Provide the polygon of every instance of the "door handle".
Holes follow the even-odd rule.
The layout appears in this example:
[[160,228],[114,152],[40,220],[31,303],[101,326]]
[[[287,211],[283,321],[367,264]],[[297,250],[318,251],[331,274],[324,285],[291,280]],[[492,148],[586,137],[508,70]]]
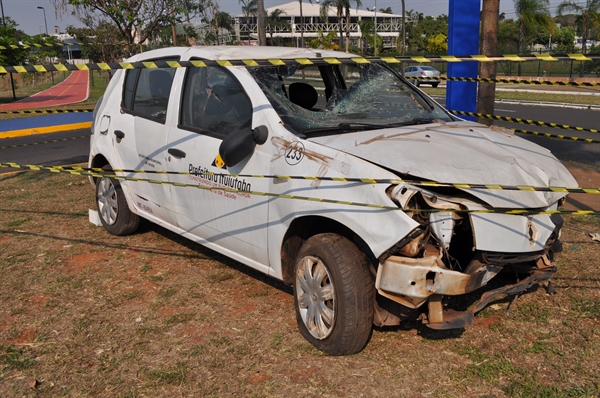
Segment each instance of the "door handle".
[[116,130],[115,129],[114,134],[118,139],[122,139],[126,136],[125,135],[122,131],[118,130]]
[[175,148],[169,148],[167,152],[171,155],[177,158],[184,158],[186,157],[186,153],[185,152]]

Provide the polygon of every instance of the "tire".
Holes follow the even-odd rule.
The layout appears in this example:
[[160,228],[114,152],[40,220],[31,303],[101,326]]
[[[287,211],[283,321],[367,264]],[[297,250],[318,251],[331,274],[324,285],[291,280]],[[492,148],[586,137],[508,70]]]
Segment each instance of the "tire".
[[294,298],[297,322],[301,334],[318,349],[331,355],[348,355],[358,353],[366,346],[372,331],[375,292],[373,280],[368,270],[368,262],[366,257],[351,241],[337,234],[327,233],[313,236],[304,243],[299,252],[295,269]]
[[132,212],[129,208],[120,184],[118,180],[107,176],[96,179],[96,203],[99,216],[102,223],[107,232],[114,235],[121,236],[130,234],[134,232],[138,229],[140,221],[140,217]]
[[437,88],[439,84],[440,83],[433,83],[432,86],[433,88]]

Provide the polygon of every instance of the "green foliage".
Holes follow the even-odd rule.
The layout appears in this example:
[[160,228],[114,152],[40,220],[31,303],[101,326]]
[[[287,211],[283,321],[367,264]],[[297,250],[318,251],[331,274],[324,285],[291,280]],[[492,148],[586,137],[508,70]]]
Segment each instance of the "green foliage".
[[518,17],[519,35],[519,52],[522,52],[526,43],[531,43],[534,36],[540,31],[546,31],[553,32],[554,28],[554,23],[551,17],[549,9],[549,0],[514,0],[515,11]]
[[519,46],[519,27],[517,21],[510,19],[499,22],[498,45],[499,52],[503,54],[508,53],[514,53],[518,52]]
[[9,17],[5,17],[6,22],[6,26],[0,26],[0,45],[4,46],[10,49],[1,51],[0,52],[0,65],[20,65],[24,63],[28,56],[29,50],[22,48],[10,48],[10,45],[18,45],[18,41],[28,38],[23,32],[17,29],[18,24]]
[[448,18],[444,14],[436,18],[428,16],[419,21],[416,25],[407,25],[406,27],[407,43],[408,51],[414,53],[428,51],[427,49],[430,39],[434,38],[441,34],[446,36],[448,32]]
[[66,30],[68,34],[74,37],[78,40],[82,53],[82,57],[87,58],[94,62],[114,62],[120,60],[127,55],[126,53],[122,35],[114,25],[106,20],[96,21],[91,18],[84,18],[82,21],[86,27],[78,28],[69,25]]
[[433,53],[443,53],[447,52],[448,48],[447,37],[446,35],[440,33],[440,34],[428,39],[427,46],[426,48],[428,52]]
[[323,31],[319,30],[317,34],[317,38],[310,41],[311,48],[328,49],[333,50],[337,50],[340,46],[336,43],[333,41],[338,38],[336,32],[332,31],[325,35]]

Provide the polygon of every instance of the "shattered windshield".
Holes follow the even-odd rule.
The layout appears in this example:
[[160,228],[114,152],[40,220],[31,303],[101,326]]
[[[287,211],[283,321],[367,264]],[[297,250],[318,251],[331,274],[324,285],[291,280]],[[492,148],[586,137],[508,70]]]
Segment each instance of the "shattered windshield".
[[248,68],[286,126],[295,133],[311,134],[365,130],[452,120],[443,109],[426,97],[421,95],[410,85],[402,81],[400,77],[386,65],[377,63],[368,64],[316,65],[305,66],[296,65]]

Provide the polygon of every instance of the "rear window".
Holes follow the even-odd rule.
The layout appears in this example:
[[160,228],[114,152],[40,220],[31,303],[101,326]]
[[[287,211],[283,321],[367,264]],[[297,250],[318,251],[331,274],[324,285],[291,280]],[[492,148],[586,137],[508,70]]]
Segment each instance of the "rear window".
[[135,115],[151,119],[163,123],[165,122],[171,87],[176,69],[172,68],[158,68],[156,69],[137,69],[128,71],[126,78],[122,104],[124,110]]

